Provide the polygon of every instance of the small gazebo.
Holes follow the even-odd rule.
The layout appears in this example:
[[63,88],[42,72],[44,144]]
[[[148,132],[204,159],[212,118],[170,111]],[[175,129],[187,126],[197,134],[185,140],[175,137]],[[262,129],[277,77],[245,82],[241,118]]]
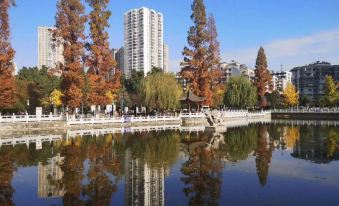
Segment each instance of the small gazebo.
[[197,111],[200,111],[200,109],[203,105],[203,103],[206,99],[206,97],[201,97],[196,95],[190,90],[187,91],[187,92],[183,94],[183,95],[180,99],[182,107],[184,105],[186,105],[187,106],[189,111],[191,111],[191,105],[195,105],[197,109]]

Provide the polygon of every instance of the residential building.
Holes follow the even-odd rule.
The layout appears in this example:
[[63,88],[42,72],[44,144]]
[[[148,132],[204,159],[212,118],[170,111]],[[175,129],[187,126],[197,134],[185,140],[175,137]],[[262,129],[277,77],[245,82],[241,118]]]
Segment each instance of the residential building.
[[255,73],[254,75],[254,70],[249,68],[244,64],[241,64],[233,60],[232,61],[228,63],[224,62],[219,65],[220,70],[221,68],[222,73],[222,77],[223,81],[227,82],[231,76],[244,76],[248,78],[249,80],[253,81],[254,79]]
[[288,71],[283,71],[281,72],[272,72],[272,89],[275,90],[279,91],[281,94],[285,88],[286,88],[288,83],[292,83],[292,72]]
[[138,9],[133,9],[129,11],[124,14],[124,72],[127,77],[129,77],[132,70],[143,71],[145,75],[151,71],[152,67],[156,67],[163,68],[164,62],[164,54],[163,50],[164,46],[163,37],[163,15],[153,10],[148,8],[143,7]]
[[115,60],[117,64],[116,67],[122,71],[123,73],[124,69],[124,47],[121,47],[120,50],[119,48],[115,54]]
[[169,48],[167,44],[164,44],[163,54],[164,54],[163,60],[164,62],[163,67],[162,67],[165,72],[169,72]]
[[310,100],[317,103],[324,94],[325,84],[325,77],[328,75],[332,76],[337,83],[339,80],[339,65],[331,65],[330,63],[317,61],[317,62],[304,66],[296,67],[291,69],[292,75],[292,82],[296,87],[299,93],[299,96],[306,96]]
[[52,30],[56,29],[52,27],[38,27],[38,68],[41,69],[44,65],[48,68],[54,68],[56,67],[58,63],[64,63],[63,50],[63,45],[61,44],[55,44],[53,41]]

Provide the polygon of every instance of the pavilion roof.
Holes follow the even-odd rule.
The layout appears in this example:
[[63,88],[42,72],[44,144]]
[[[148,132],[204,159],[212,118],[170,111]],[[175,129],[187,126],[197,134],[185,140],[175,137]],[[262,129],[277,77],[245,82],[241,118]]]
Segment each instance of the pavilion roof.
[[202,102],[206,100],[206,97],[202,97],[195,95],[190,89],[185,95],[184,93],[180,99],[182,101],[188,101],[186,100],[193,102]]

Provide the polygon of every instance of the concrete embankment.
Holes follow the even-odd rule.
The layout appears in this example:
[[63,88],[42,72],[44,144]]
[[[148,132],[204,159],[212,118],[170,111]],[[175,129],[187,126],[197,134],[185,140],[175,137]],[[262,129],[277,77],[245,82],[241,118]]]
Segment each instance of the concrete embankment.
[[302,112],[280,113],[276,112],[271,114],[272,119],[290,119],[309,120],[339,120],[339,113],[300,113]]

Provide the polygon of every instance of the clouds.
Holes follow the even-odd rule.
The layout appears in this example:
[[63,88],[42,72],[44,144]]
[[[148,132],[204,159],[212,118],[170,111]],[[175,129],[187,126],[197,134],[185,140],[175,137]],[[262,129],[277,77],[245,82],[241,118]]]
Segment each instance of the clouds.
[[[284,69],[290,69],[295,66],[299,66],[307,64],[314,62],[318,60],[322,60],[330,62],[333,64],[339,64],[339,28],[336,29],[322,32],[307,36],[297,38],[285,39],[271,42],[263,45],[266,55],[267,55],[269,67],[274,70],[280,69],[280,64],[284,64]],[[244,49],[233,51],[226,51],[222,56],[223,60],[228,61],[233,59],[241,63],[244,63],[251,67],[255,65],[256,56],[260,45],[256,48],[252,48]]]

